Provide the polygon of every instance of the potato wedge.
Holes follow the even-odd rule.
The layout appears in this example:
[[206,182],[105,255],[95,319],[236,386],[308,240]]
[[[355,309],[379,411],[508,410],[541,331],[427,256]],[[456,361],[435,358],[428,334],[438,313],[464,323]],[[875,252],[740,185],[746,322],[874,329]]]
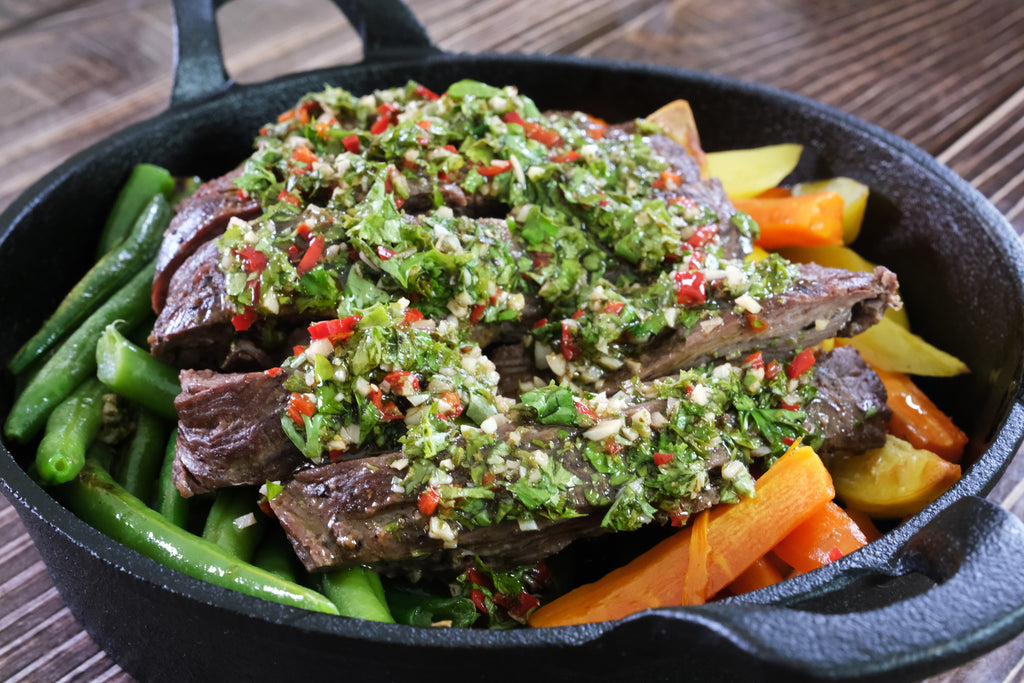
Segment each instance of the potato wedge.
[[834,457],[828,464],[837,494],[848,506],[876,518],[898,518],[917,513],[938,497],[960,478],[960,465],[946,461],[932,452],[916,448],[902,439],[889,435],[884,446],[861,454],[845,454]]
[[698,163],[703,177],[709,177],[707,158],[701,146],[696,123],[693,113],[688,101],[679,99],[665,105],[646,117],[648,121],[657,124],[668,137],[684,147],[687,151]]
[[866,361],[872,365],[891,372],[900,372],[911,375],[949,377],[969,372],[967,365],[957,358],[935,347],[884,316],[879,323],[851,339],[836,340],[838,344],[855,346]]
[[850,178],[840,176],[833,178],[796,184],[791,188],[792,194],[796,196],[826,191],[833,191],[842,196],[844,201],[843,218],[843,226],[844,244],[851,244],[859,234],[863,220],[869,193],[868,186]]
[[756,148],[734,150],[706,153],[709,175],[720,178],[727,195],[734,198],[749,198],[777,185],[795,169],[802,152],[802,146],[793,142]]

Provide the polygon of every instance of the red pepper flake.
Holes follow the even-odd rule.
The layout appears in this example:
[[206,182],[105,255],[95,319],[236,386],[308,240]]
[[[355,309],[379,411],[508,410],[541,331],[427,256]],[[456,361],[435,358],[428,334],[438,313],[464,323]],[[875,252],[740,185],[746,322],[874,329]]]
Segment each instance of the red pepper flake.
[[585,416],[596,421],[598,419],[595,411],[588,405],[578,400],[574,400],[574,406],[578,414]]
[[245,272],[250,274],[262,272],[268,263],[268,258],[266,254],[256,249],[253,245],[248,244],[238,252],[238,256],[242,259],[242,267]]
[[486,304],[475,304],[470,312],[469,321],[471,324],[475,324],[479,322],[483,317],[486,310],[487,306]]
[[813,352],[810,348],[806,348],[794,357],[787,368],[787,376],[791,379],[795,379],[811,368],[815,362],[815,358]]
[[341,341],[350,337],[362,316],[358,314],[344,318],[320,321],[312,324],[307,328],[311,340],[329,339],[334,343]]
[[540,328],[548,323],[548,319],[545,317],[534,323],[533,328],[534,329]]
[[514,111],[509,111],[502,116],[502,120],[506,123],[510,123],[519,125],[524,127],[527,125],[525,120],[521,116],[518,112]]
[[786,436],[781,439],[781,441],[787,446],[791,446],[795,443],[796,439],[794,437]]
[[300,277],[304,275],[315,267],[323,252],[324,248],[324,239],[322,235],[316,235],[313,239],[296,269]]
[[605,307],[603,312],[609,314],[614,314],[619,315],[625,306],[625,302],[619,301],[612,301],[607,303]]
[[686,240],[686,244],[692,248],[697,249],[706,245],[714,239],[718,231],[718,226],[714,224],[702,226],[696,230],[692,236]]
[[507,160],[495,160],[488,166],[481,166],[476,169],[479,174],[486,177],[493,177],[508,172],[512,170],[512,162]]
[[424,130],[429,130],[431,127],[431,121],[426,119],[417,122],[416,125],[420,128]]
[[544,127],[539,124],[525,121],[516,111],[510,111],[503,115],[502,119],[506,123],[516,124],[522,126],[526,137],[539,142],[549,148],[557,147],[562,144],[562,140],[559,134],[555,131]]
[[386,131],[390,124],[389,119],[385,116],[379,116],[370,128],[370,134],[379,135]]
[[562,154],[557,154],[550,157],[550,160],[555,163],[571,163],[579,159],[582,156],[574,150],[569,150]]
[[286,413],[297,426],[302,426],[303,422],[302,415],[311,417],[315,414],[316,408],[315,403],[306,396],[297,392],[292,392],[290,395]]
[[751,312],[746,312],[745,317],[748,327],[749,327],[756,332],[763,332],[770,328],[770,324],[765,319],[758,315]]
[[463,408],[458,394],[450,389],[441,393],[438,398],[449,406],[449,410],[439,413],[439,416],[448,420],[454,420],[462,414]]
[[678,511],[669,514],[670,525],[674,527],[680,527],[685,526],[690,516],[688,512],[682,511]]
[[622,444],[615,440],[615,436],[609,436],[604,443],[604,447],[607,452],[612,455],[617,455],[625,448]]
[[331,124],[327,122],[317,122],[314,126],[314,130],[315,130],[319,138],[325,138],[329,137],[330,127],[331,129]]
[[354,133],[342,138],[342,143],[346,150],[351,153],[356,154],[360,153],[360,142],[357,134]]
[[417,168],[417,164],[415,160],[409,159],[407,158],[403,160],[403,168],[410,170]]
[[259,135],[262,136],[267,136],[269,132],[268,126],[264,126],[259,129]]
[[561,353],[566,360],[572,361],[582,356],[582,352],[573,335],[570,325],[566,322],[562,322],[561,329]]
[[242,313],[234,315],[231,321],[233,326],[236,331],[244,331],[250,328],[257,319],[258,315],[255,309],[250,306]]
[[674,278],[676,284],[677,302],[682,305],[691,305],[704,303],[706,299],[704,276],[700,271],[676,271]]
[[655,466],[662,467],[666,465],[674,459],[674,454],[670,453],[656,452],[653,455],[653,459]]
[[278,115],[277,121],[280,123],[290,120],[295,116],[295,109],[290,109]]
[[774,360],[773,360],[765,365],[765,380],[770,381],[776,377],[782,369],[781,364]]
[[298,109],[297,114],[300,125],[306,125],[311,121],[310,110],[317,105],[311,102],[301,103]]
[[396,208],[400,210],[403,206],[406,200],[400,197],[396,197],[395,196],[394,201]]
[[670,190],[678,188],[682,183],[682,178],[677,174],[667,170],[661,172],[659,179],[653,183],[653,188],[663,188]]
[[582,309],[578,309],[573,313],[572,317],[574,320],[578,320],[580,318],[585,314],[582,310]]
[[485,599],[485,595],[482,589],[477,588],[471,591],[470,596],[477,610],[485,615],[488,612]]
[[679,204],[687,208],[697,208],[698,206],[697,202],[693,198],[685,196],[677,196],[668,199],[666,202],[668,205]]
[[376,249],[378,256],[382,260],[388,260],[395,256],[395,252],[388,248],[382,245],[378,245]]
[[415,89],[414,88],[414,93],[419,97],[430,100],[436,100],[440,98],[440,96],[425,86],[421,85],[417,85]]
[[299,198],[292,194],[282,189],[277,198],[278,202],[286,202],[291,204],[297,207],[301,207],[301,202]]
[[451,144],[445,144],[442,149],[451,153],[452,154],[458,154],[458,150]]
[[239,188],[236,193],[238,198],[241,200],[245,200],[249,199],[249,194],[246,190]]
[[795,404],[782,401],[780,404],[780,408],[784,410],[791,411],[798,411],[800,408],[799,404]]
[[428,487],[418,496],[418,510],[425,516],[430,516],[435,512],[441,499],[439,491],[433,487]]
[[409,396],[420,391],[420,387],[418,379],[411,371],[398,370],[387,373],[381,382],[386,383],[390,386],[389,392],[401,396]]
[[842,551],[838,546],[834,546],[830,552],[828,556],[831,563],[843,557],[845,555]]
[[271,377],[277,377],[282,371],[282,367],[272,367],[265,370],[266,374]]
[[421,320],[425,317],[418,309],[410,307],[406,311],[404,315],[404,322],[407,324]]
[[747,356],[744,362],[747,365],[752,369],[761,369],[765,368],[762,352],[759,350]]
[[296,227],[296,235],[304,240],[308,242],[310,240],[312,233],[311,227],[307,223],[303,222]]
[[293,149],[292,158],[296,161],[310,165],[318,160],[318,159],[307,146],[301,145]]
[[602,119],[590,115],[586,115],[588,121],[585,128],[589,137],[596,141],[601,140],[605,135],[607,131],[607,123]]

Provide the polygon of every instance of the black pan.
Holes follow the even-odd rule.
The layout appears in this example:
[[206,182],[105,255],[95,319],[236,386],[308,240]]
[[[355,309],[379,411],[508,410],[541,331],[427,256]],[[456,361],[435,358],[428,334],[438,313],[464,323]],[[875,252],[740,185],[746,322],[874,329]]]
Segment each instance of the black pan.
[[[895,680],[926,676],[977,656],[1024,630],[1024,525],[1008,512],[983,500],[1020,445],[1024,432],[1021,384],[1024,353],[1024,256],[1017,236],[983,196],[919,149],[863,121],[817,103],[764,87],[682,70],[560,57],[449,54],[439,51],[400,2],[337,1],[364,39],[364,63],[294,75],[255,85],[236,85],[225,77],[211,1],[176,3],[178,59],[171,107],[154,119],[133,126],[72,158],[29,189],[0,218],[0,283],[4,304],[0,359],[7,360],[88,266],[99,224],[133,164],[152,161],[182,175],[222,173],[248,154],[254,131],[305,93],[331,82],[359,93],[415,79],[437,90],[462,77],[518,86],[544,108],[585,110],[613,121],[643,115],[674,98],[692,102],[706,149],[797,141],[807,149],[793,180],[850,175],[873,188],[859,245],[864,255],[899,272],[915,331],[968,362],[971,375],[935,383],[930,392],[970,435],[964,478],[935,503],[864,549],[808,574],[755,593],[698,608],[662,609],[612,623],[514,632],[454,631],[385,625],[313,614],[244,596],[181,575],[111,541],[70,514],[23,473],[32,449],[3,446],[0,462],[4,494],[14,503],[73,614],[99,644],[130,673],[144,680],[291,680],[313,676],[416,680],[445,678],[635,680],[705,677],[723,681],[802,677]],[[5,383],[0,414],[10,408],[13,387]],[[49,266],[43,279],[37,267],[44,252]]]

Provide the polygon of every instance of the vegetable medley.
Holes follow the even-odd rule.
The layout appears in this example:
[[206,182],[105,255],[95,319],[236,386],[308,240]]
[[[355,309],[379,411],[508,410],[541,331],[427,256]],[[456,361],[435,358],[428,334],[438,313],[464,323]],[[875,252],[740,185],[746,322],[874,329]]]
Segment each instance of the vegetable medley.
[[[640,378],[642,354],[695,336],[723,335],[733,319],[744,338],[769,340],[775,331],[771,308],[807,283],[806,263],[869,272],[874,269],[847,246],[857,238],[870,189],[847,177],[781,186],[800,158],[798,144],[704,154],[688,104],[679,101],[637,121],[615,126],[582,112],[545,113],[516,89],[460,80],[440,95],[416,83],[360,97],[334,86],[308,96],[263,129],[233,185],[239,199],[259,202],[257,218],[230,217],[216,239],[231,332],[237,339],[269,340],[287,320],[302,320],[303,341],[261,373],[281,386],[280,432],[302,459],[298,472],[363,467],[389,475],[388,500],[407,503],[408,514],[386,532],[404,535],[412,518],[436,549],[459,550],[462,537],[493,527],[527,534],[593,516],[592,536],[662,524],[661,542],[596,581],[571,587],[574,545],[544,560],[503,567],[475,555],[456,572],[434,574],[411,561],[403,572],[388,564],[300,567],[288,544],[300,545],[281,512],[295,485],[276,477],[189,498],[179,493],[182,462],[177,436],[179,372],[149,353],[154,259],[172,219],[172,202],[184,207],[199,183],[145,164],[134,170],[102,233],[98,262],[8,365],[25,383],[3,427],[9,440],[38,446],[33,474],[78,515],[111,537],[185,573],[271,600],[322,612],[422,626],[553,626],[619,618],[643,609],[704,602],[759,588],[836,560],[879,536],[875,525],[918,512],[957,480],[966,437],[914,384],[911,375],[951,376],[968,369],[911,333],[904,313],[893,310],[862,335],[834,339],[827,319],[811,320],[822,338],[789,349],[764,341],[724,357],[696,355],[663,376]],[[884,384],[890,416],[883,445],[864,452],[830,451],[813,405],[821,385],[817,361],[843,345],[854,347]],[[515,374],[491,358],[491,348],[517,345],[530,368]]]

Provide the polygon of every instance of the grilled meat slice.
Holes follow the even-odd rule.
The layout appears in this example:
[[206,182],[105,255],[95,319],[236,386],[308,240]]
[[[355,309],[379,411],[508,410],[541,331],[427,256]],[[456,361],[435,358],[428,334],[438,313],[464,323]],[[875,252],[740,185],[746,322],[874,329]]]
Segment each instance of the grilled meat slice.
[[234,181],[241,173],[241,167],[222,176],[204,183],[192,195],[181,202],[171,223],[166,232],[158,254],[152,296],[153,310],[159,313],[164,306],[171,278],[183,261],[205,242],[220,235],[232,217],[248,220],[257,217],[262,211],[259,202],[254,198],[239,193]]
[[799,265],[799,277],[784,294],[762,301],[757,323],[753,325],[744,311],[723,310],[718,324],[701,323],[691,328],[679,328],[653,341],[637,358],[603,380],[600,387],[611,390],[633,375],[645,381],[671,374],[683,368],[692,367],[718,359],[732,359],[759,348],[764,350],[766,358],[779,358],[799,348],[815,345],[829,338],[853,336],[877,323],[889,305],[899,305],[896,275],[879,265],[872,273],[827,268],[814,264]]
[[[581,482],[567,493],[567,503],[578,516],[536,522],[536,530],[511,520],[469,529],[458,535],[457,547],[437,520],[421,512],[417,491],[409,493],[393,483],[401,473],[391,466],[401,455],[393,454],[330,464],[300,471],[269,504],[289,536],[298,556],[309,570],[372,563],[386,568],[390,565],[436,570],[463,568],[476,554],[491,566],[502,567],[533,563],[567,546],[573,539],[602,533],[602,519],[608,505],[592,501],[615,499],[616,488],[585,459],[572,440],[573,428],[536,426],[523,435],[520,443],[542,444],[545,453]],[[845,346],[819,358],[816,374],[819,397],[806,407],[806,426],[813,435],[824,440],[820,449],[879,446],[885,439],[884,426],[889,416],[883,387],[854,349]],[[685,504],[690,514],[717,504],[719,492],[711,478],[708,485]],[[711,448],[704,466],[710,473],[730,459],[722,446]],[[666,408],[664,399],[627,408],[626,416],[644,408],[653,414]],[[469,475],[454,469],[455,484],[464,483]],[[855,442],[848,437],[855,431],[859,434]],[[849,374],[853,382],[838,381]],[[515,425],[502,428],[507,435]]]
[[[284,434],[280,425],[281,415],[289,396],[284,389],[282,376],[260,373],[222,375],[208,370],[181,372],[182,393],[174,400],[180,419],[174,473],[175,484],[186,497],[211,490],[227,478],[237,483],[261,484],[267,480],[287,477],[306,460]],[[217,458],[201,457],[212,452],[220,454]]]

